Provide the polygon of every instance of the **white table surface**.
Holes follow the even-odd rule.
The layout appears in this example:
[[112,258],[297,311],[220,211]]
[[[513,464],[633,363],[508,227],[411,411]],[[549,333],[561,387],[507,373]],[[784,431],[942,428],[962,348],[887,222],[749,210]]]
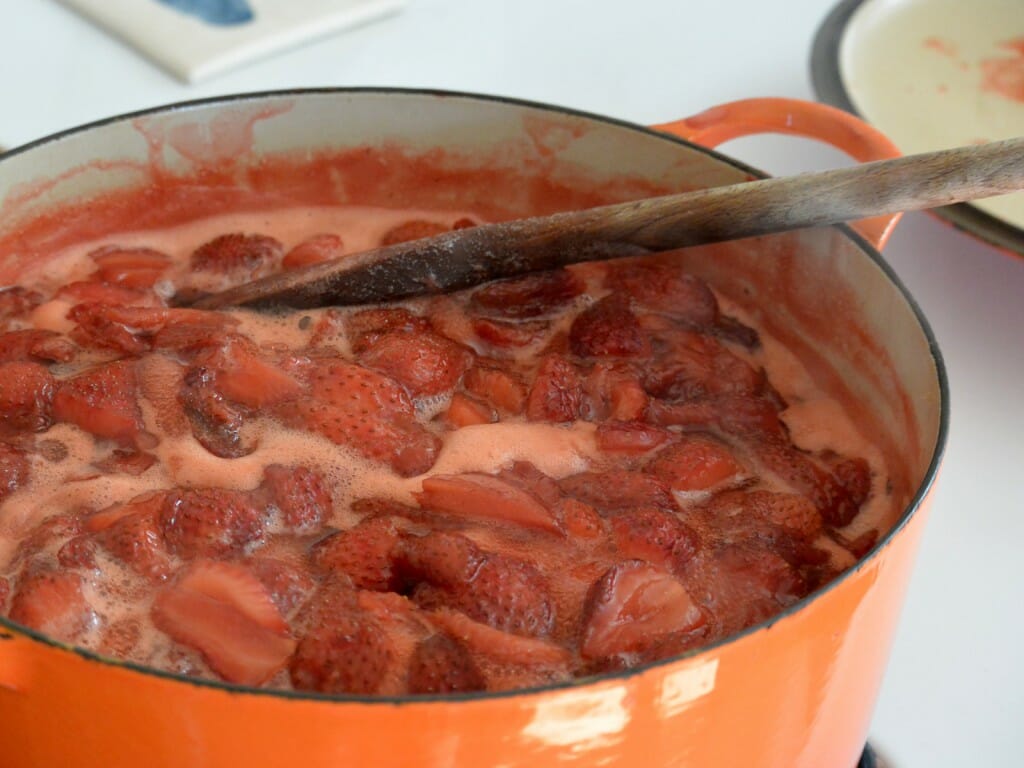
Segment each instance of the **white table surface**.
[[[52,0],[0,0],[0,145],[11,147],[85,121],[163,103],[225,93],[306,86],[349,85],[419,86],[493,93],[559,104],[649,124],[685,116],[722,101],[753,96],[812,97],[807,64],[813,33],[833,3],[829,0],[719,0],[697,3],[674,0],[414,0],[402,15],[271,58],[197,86],[184,86]],[[953,400],[951,436],[933,510],[872,730],[872,740],[896,768],[1013,767],[1024,766],[1024,289],[1024,262],[990,249],[924,215],[906,215],[885,254],[931,320],[948,365]],[[773,173],[783,173],[846,164],[837,152],[806,141],[770,136],[725,144],[724,150]]]

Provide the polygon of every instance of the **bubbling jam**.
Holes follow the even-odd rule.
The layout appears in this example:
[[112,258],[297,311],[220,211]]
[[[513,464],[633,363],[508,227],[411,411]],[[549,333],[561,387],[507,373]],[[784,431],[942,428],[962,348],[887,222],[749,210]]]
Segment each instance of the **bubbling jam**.
[[640,665],[700,647],[769,618],[829,582],[866,552],[894,517],[884,463],[837,403],[815,387],[800,362],[668,254],[589,264],[497,282],[459,293],[378,307],[268,313],[170,308],[176,293],[215,290],[266,274],[478,223],[472,213],[351,207],[226,216],[74,246],[0,293],[0,614],[62,642],[162,670],[249,686],[343,694],[400,695],[528,688]]

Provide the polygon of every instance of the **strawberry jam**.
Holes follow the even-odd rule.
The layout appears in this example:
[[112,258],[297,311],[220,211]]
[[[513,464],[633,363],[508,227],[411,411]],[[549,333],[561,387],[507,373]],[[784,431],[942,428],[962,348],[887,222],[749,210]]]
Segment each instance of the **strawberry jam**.
[[73,247],[0,294],[0,615],[66,643],[179,674],[267,688],[386,696],[530,688],[670,658],[764,621],[823,586],[862,556],[892,520],[885,465],[837,402],[818,389],[798,360],[702,281],[682,270],[671,254],[589,264],[484,285],[461,293],[378,307],[266,313],[243,310],[212,312],[172,307],[171,299],[480,221],[468,213],[350,207],[214,217],[168,230],[128,233]]

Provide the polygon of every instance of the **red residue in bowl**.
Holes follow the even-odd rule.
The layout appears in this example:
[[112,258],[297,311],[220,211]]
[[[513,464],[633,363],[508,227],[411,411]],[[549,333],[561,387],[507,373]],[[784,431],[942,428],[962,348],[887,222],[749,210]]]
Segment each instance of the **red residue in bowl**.
[[1009,57],[995,57],[980,61],[983,75],[982,80],[982,90],[995,93],[1003,97],[1024,104],[1024,36],[1000,43],[999,48],[1011,51],[1013,55]]

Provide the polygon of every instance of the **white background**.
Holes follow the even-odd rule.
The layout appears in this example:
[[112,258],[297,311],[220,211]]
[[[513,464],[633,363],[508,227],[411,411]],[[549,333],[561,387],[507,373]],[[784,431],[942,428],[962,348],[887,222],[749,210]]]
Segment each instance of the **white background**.
[[[815,29],[830,9],[831,0],[723,0],[692,2],[681,0],[413,0],[404,14],[258,63],[198,86],[184,86],[51,0],[0,0],[0,144],[8,148],[81,122],[162,103],[225,93],[304,86],[351,85],[419,86],[493,93],[555,103],[642,123],[654,123],[682,117],[727,100],[755,96],[812,97],[808,72],[809,50]],[[922,214],[906,215],[885,254],[929,316],[948,364],[953,399],[951,439],[929,523],[871,736],[896,768],[1013,767],[1024,766],[1024,337],[1024,263],[980,244]],[[732,141],[723,150],[776,174],[846,163],[838,152],[788,137]]]

